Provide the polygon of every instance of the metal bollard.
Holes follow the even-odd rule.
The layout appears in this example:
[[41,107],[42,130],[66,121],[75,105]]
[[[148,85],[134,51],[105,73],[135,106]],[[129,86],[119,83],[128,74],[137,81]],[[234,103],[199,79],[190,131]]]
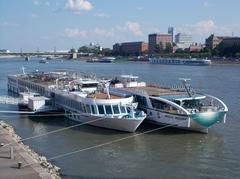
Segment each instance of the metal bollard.
[[10,147],[10,159],[14,159],[14,148],[12,147]]
[[20,160],[18,163],[18,169],[20,169],[22,165],[22,162]]

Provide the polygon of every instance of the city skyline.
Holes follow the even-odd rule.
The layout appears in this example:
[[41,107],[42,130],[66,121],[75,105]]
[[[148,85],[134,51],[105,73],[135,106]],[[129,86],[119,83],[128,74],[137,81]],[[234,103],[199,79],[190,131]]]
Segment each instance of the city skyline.
[[171,2],[152,0],[153,1],[135,0],[129,2],[113,1],[104,2],[99,0],[28,0],[24,1],[10,0],[0,2],[0,49],[8,49],[12,51],[20,51],[20,47],[25,51],[36,51],[38,47],[40,51],[51,50],[55,47],[59,50],[66,50],[72,47],[77,48],[84,45],[88,45],[91,42],[98,43],[105,47],[112,47],[113,44],[118,42],[139,41],[148,41],[148,34],[155,33],[167,33],[168,27],[172,25],[175,29],[175,34],[179,32],[192,34],[194,41],[203,43],[208,36],[213,33],[220,35],[229,36],[233,35],[240,36],[240,24],[238,21],[238,8],[240,4],[237,0],[223,1],[212,0],[178,1],[171,1]]

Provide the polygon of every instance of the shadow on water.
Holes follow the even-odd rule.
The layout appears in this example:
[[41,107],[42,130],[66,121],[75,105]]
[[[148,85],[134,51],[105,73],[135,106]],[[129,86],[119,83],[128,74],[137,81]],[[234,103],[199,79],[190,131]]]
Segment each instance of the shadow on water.
[[[86,124],[81,125],[82,124],[62,116],[43,116],[45,117],[39,116],[29,116],[30,120],[36,123],[41,123],[46,125],[58,127],[60,128],[64,128],[74,126],[79,124],[82,126],[78,126],[71,128],[71,130],[78,131],[86,133],[93,133],[101,135],[112,135],[121,134],[125,134],[128,132],[118,131],[113,129],[109,129],[93,126]],[[163,128],[166,126],[164,125],[159,125],[146,122],[143,122],[136,131],[135,133],[138,134],[157,129],[155,131],[147,133],[145,134],[152,135],[172,135],[187,134],[185,135],[194,134],[205,134],[200,132],[194,131],[186,130],[174,127],[169,127]]]
[[[136,177],[109,177],[93,176],[94,177],[87,176],[73,175],[67,174],[63,174],[60,176],[64,179],[140,179]],[[143,179],[145,178],[140,177]]]
[[194,131],[186,130],[174,127],[168,127],[165,125],[164,124],[162,125],[153,124],[148,122],[143,122],[139,127],[137,131],[137,132],[142,133],[153,130],[157,129],[155,130],[157,131],[150,132],[146,134],[149,135],[172,135],[187,134],[185,135],[192,134],[204,134],[196,131]]
[[70,126],[80,125],[75,127],[68,129],[71,130],[87,133],[92,133],[102,135],[112,135],[121,134],[125,134],[126,132],[119,131],[115,130],[102,128],[93,126],[86,124],[81,125],[82,124],[72,120],[71,120],[63,116],[57,116],[59,117],[53,116],[47,116],[43,117],[39,116],[29,116],[29,119],[34,122],[37,123],[41,123],[49,126],[53,126],[61,128],[72,127]]

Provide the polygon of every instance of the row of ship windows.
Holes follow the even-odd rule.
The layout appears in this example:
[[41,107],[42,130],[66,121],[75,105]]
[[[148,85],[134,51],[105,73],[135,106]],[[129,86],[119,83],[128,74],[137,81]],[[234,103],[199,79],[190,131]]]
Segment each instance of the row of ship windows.
[[127,112],[126,107],[118,105],[93,105],[85,104],[80,102],[65,98],[61,96],[56,96],[56,103],[61,104],[86,113],[99,114],[109,114],[107,115],[114,114],[119,114],[121,113],[126,114]]
[[159,60],[161,61],[157,60],[153,60],[154,63],[164,63],[168,64],[172,63],[177,64],[179,63],[180,65],[181,61],[177,60]]
[[16,79],[8,78],[8,82],[13,83],[17,83],[17,80]]
[[34,90],[42,94],[46,93],[45,92],[45,88],[31,83],[24,81],[20,81],[20,79],[18,83],[20,86],[24,86],[25,90],[24,88],[23,91],[27,90],[26,89],[25,87],[28,87],[30,91]]
[[[129,110],[126,110],[126,107],[117,105],[93,105],[85,104],[81,103],[81,107],[80,109],[78,108],[77,110],[87,113],[105,115],[105,114],[110,115],[114,114],[117,115],[121,113],[123,114],[127,114],[125,113]],[[76,105],[74,108],[76,109]]]

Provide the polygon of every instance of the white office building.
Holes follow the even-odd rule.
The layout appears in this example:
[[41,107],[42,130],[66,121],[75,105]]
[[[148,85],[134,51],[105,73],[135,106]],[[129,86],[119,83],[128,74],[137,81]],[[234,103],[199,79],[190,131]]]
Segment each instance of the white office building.
[[184,49],[189,48],[192,43],[192,36],[189,34],[182,33],[178,33],[175,37],[175,41],[178,48]]

